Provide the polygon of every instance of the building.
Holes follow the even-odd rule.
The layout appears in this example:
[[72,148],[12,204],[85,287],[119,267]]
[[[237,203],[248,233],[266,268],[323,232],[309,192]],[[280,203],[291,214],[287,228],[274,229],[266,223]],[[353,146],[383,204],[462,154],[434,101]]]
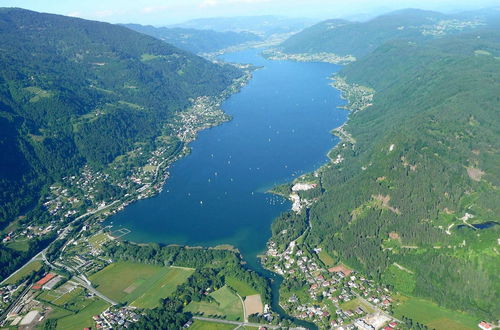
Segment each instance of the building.
[[484,330],[488,330],[492,329],[492,325],[485,321],[481,321],[478,325],[478,327]]
[[46,283],[53,279],[56,275],[57,274],[51,273],[46,274],[43,278],[38,281],[33,285],[32,289],[36,290],[40,290]]

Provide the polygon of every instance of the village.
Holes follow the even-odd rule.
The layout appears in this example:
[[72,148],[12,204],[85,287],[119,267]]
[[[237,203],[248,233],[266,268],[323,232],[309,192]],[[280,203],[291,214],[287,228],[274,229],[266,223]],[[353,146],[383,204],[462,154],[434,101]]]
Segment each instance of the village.
[[[265,265],[285,278],[281,292],[281,306],[296,317],[313,322],[320,327],[344,329],[350,329],[355,326],[362,329],[397,329],[400,322],[389,315],[392,300],[391,293],[387,288],[383,287],[342,265],[327,268],[318,256],[322,248],[317,248],[310,251],[304,246],[292,241],[283,252],[279,252],[275,243],[271,241],[268,245],[267,255],[264,261]],[[296,290],[293,284],[288,288],[291,283],[295,284]]]
[[356,57],[352,55],[341,56],[333,53],[319,52],[321,53],[312,53],[290,54],[281,52],[279,49],[270,49],[263,52],[263,56],[271,60],[288,60],[300,62],[323,62],[335,64],[347,64],[356,61]]
[[150,197],[160,192],[169,175],[169,167],[176,161],[189,153],[188,143],[194,140],[199,131],[219,124],[230,119],[220,108],[222,101],[245,85],[251,77],[252,67],[243,65],[240,67],[245,70],[245,74],[234,81],[232,85],[217,97],[200,97],[193,99],[191,107],[184,111],[177,114],[173,122],[165,126],[165,135],[157,138],[155,150],[149,150],[142,145],[124,155],[118,157],[104,169],[98,170],[87,165],[83,167],[79,175],[64,177],[61,182],[57,182],[50,186],[44,197],[43,207],[48,212],[42,219],[23,219],[23,226],[14,226],[3,234],[1,244],[19,251],[28,251],[30,239],[37,238],[59,237],[64,229],[71,223],[90,216],[99,221],[103,221],[108,217],[122,210],[128,205],[136,200]]

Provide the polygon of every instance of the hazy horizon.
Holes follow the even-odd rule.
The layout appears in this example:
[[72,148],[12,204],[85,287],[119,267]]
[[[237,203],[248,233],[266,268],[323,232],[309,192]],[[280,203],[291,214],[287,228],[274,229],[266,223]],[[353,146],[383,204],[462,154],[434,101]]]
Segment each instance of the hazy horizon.
[[492,0],[480,0],[472,4],[468,1],[454,1],[450,0],[438,1],[426,0],[422,1],[408,0],[399,1],[387,0],[374,2],[367,0],[336,1],[322,0],[185,0],[181,1],[149,0],[139,2],[128,0],[109,0],[105,1],[89,0],[84,2],[72,0],[63,2],[55,0],[0,0],[0,7],[17,7],[42,12],[58,14],[113,23],[128,23],[147,24],[161,26],[181,23],[192,19],[225,17],[256,16],[273,15],[294,18],[308,18],[320,20],[331,18],[352,18],[376,15],[395,10],[407,8],[414,8],[447,12],[464,11],[498,6],[498,1]]

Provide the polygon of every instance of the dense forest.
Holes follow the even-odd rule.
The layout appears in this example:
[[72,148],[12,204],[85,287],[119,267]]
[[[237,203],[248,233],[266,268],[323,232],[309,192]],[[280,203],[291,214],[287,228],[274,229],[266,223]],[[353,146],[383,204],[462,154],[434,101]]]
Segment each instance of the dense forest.
[[[367,86],[375,90],[374,104],[363,110],[352,113],[345,128],[352,136],[352,142],[345,141],[330,153],[333,160],[340,153],[346,160],[337,164],[328,164],[322,168],[320,181],[323,194],[310,209],[310,229],[306,241],[312,246],[320,246],[350,266],[386,282],[400,292],[432,299],[441,305],[491,318],[500,315],[500,289],[498,245],[500,202],[500,96],[500,32],[485,30],[430,40],[389,42],[376,49],[373,53],[346,67],[340,73],[349,83]],[[278,229],[285,224],[282,218],[274,225]],[[291,218],[299,230],[304,223]]]
[[446,35],[460,33],[478,28],[498,26],[500,18],[500,13],[496,11],[476,11],[452,15],[447,15],[437,12],[414,9],[406,9],[393,12],[377,17],[366,22],[353,22],[337,19],[324,21],[302,31],[283,42],[278,48],[287,53],[311,53],[328,52],[343,56],[350,55],[361,57],[370,53],[385,42],[397,39],[409,39],[414,40],[435,39]]
[[253,41],[259,41],[263,39],[255,34],[248,32],[235,32],[229,31],[223,32],[219,32],[211,30],[206,30],[179,28],[174,28],[147,26],[136,24],[125,24],[124,26],[135,31],[146,34],[166,42],[182,49],[195,53],[209,53],[218,51],[230,47]]
[[2,42],[0,52],[0,145],[2,155],[0,162],[0,229],[27,209],[39,203],[40,192],[50,183],[68,175],[74,175],[85,164],[102,167],[128,151],[138,142],[150,144],[172,115],[190,105],[190,99],[203,95],[214,96],[222,92],[241,72],[233,66],[217,65],[158,40],[120,26],[68,17],[33,12],[28,10],[3,8],[0,12],[0,38]]

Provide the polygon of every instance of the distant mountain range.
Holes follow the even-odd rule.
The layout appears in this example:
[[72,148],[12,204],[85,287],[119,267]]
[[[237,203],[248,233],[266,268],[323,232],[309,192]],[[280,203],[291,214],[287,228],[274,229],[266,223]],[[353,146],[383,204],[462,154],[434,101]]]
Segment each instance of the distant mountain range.
[[263,39],[259,36],[249,32],[221,32],[210,30],[203,30],[187,28],[174,28],[147,26],[136,24],[124,24],[124,26],[135,31],[149,35],[173,45],[179,48],[195,53],[205,53],[214,52],[229,47],[253,41],[259,41]]
[[209,18],[196,19],[170,26],[170,27],[174,27],[206,30],[242,32],[251,32],[263,36],[268,36],[274,34],[280,34],[300,31],[307,27],[312,25],[319,20],[304,18],[291,18],[276,16],[243,16],[241,17],[231,17]]
[[387,41],[398,39],[404,39],[419,40],[436,38],[447,35],[465,32],[480,28],[500,26],[500,11],[496,9],[476,11],[452,15],[447,15],[437,12],[414,9],[405,9],[382,15],[365,22],[354,22],[343,20],[327,20],[305,29],[291,37],[280,45],[281,50],[286,53],[314,53],[325,52],[334,53],[342,56],[351,55],[358,57],[368,54]]

